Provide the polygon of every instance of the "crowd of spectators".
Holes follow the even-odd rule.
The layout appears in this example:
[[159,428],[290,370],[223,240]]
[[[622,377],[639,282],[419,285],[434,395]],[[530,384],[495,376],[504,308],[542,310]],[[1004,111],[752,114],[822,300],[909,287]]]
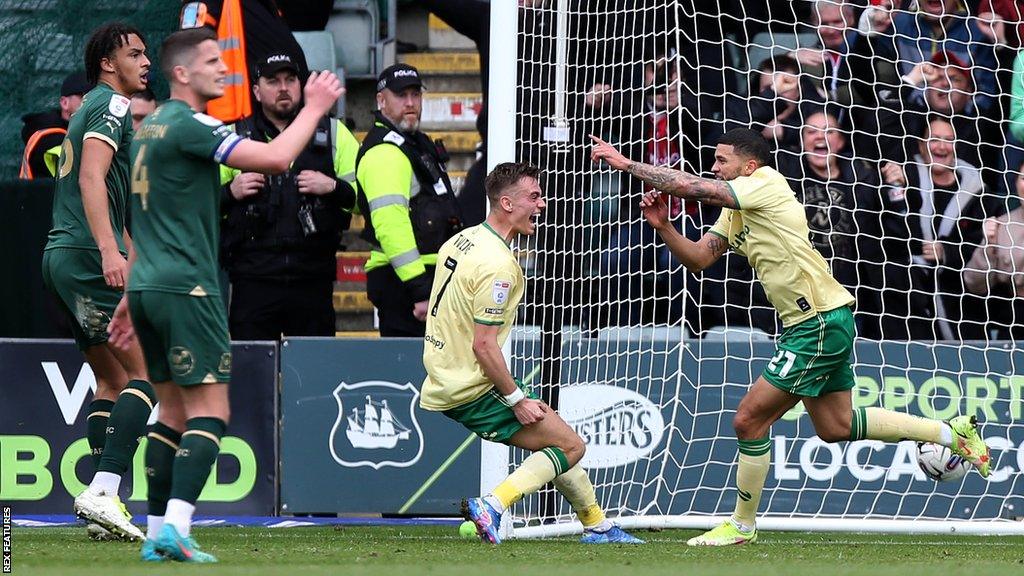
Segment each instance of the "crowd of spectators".
[[[579,135],[592,133],[621,144],[628,157],[707,174],[717,136],[740,125],[760,131],[774,146],[775,167],[786,177],[806,209],[812,245],[828,260],[837,279],[856,295],[859,333],[866,338],[898,340],[970,340],[1017,337],[1024,332],[1024,289],[1024,181],[1020,175],[1024,160],[1024,0],[828,0],[692,3],[694,8],[666,18],[662,7],[610,0],[573,23],[584,34],[628,16],[670,33],[644,30],[637,45],[623,47],[604,37],[576,37],[572,57],[618,58],[622,66],[577,66],[579,92],[569,92],[568,121],[580,120]],[[521,91],[520,157],[544,166],[552,202],[550,234],[541,233],[541,253],[552,255],[537,265],[538,293],[552,295],[540,308],[580,310],[564,323],[590,326],[683,323],[693,337],[722,326],[779,332],[778,319],[742,257],[731,254],[698,276],[688,276],[643,222],[635,201],[643,190],[638,181],[601,172],[539,136],[552,116],[553,64],[546,58],[520,59],[518,75],[532,85]],[[521,1],[520,52],[553,53],[557,17],[544,0]],[[487,27],[469,24],[487,21],[488,4],[475,0],[421,3],[477,42],[486,68]],[[696,241],[716,219],[719,210],[674,199],[670,213],[681,233]],[[64,83],[61,112],[50,112],[59,126],[85,88]],[[132,101],[132,121],[139,121],[157,105],[152,94],[138,94]],[[27,151],[25,167],[43,175],[44,145]],[[475,205],[481,194],[463,193],[462,203]]]
[[[704,173],[711,167],[705,156],[719,134],[738,125],[757,129],[773,144],[776,167],[786,177],[807,211],[811,242],[829,262],[837,279],[857,295],[857,321],[861,337],[892,340],[978,340],[1016,337],[1024,318],[1018,294],[1024,294],[1024,218],[1019,200],[1024,149],[1024,51],[1018,55],[1024,23],[1024,2],[939,0],[806,1],[808,29],[790,26],[773,31],[774,46],[762,61],[727,61],[725,70],[746,70],[721,94],[719,112],[694,118],[694,126],[682,126],[696,105],[685,85],[693,80],[676,73],[687,65],[673,60],[673,49],[654,58],[655,70],[649,64],[640,90],[625,90],[598,81],[589,87],[581,105],[586,116],[609,118],[601,109],[618,105],[618,115],[635,119],[632,132],[608,133],[609,122],[594,122],[607,136],[634,145],[633,158],[660,165],[677,165]],[[597,282],[615,310],[593,317],[595,326],[682,322],[698,337],[715,325],[758,328],[772,335],[781,329],[762,292],[734,253],[721,265],[689,278],[644,231],[625,192],[616,222],[603,239]],[[687,205],[674,209],[678,229],[695,238],[714,220],[710,210]],[[637,308],[653,294],[667,295],[671,303],[694,303],[693,309],[674,305],[645,314]],[[695,139],[704,153],[687,158],[676,143]],[[698,67],[698,74],[722,74],[719,70]],[[630,102],[622,93],[644,94]],[[593,190],[609,186],[596,178]]]

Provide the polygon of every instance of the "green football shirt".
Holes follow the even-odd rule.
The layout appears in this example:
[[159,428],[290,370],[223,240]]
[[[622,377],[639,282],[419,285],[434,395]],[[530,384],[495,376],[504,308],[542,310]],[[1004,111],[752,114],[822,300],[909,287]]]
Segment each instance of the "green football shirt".
[[137,253],[129,281],[129,291],[151,290],[197,296],[220,295],[218,264],[220,186],[219,166],[242,139],[215,118],[194,111],[182,100],[169,100],[146,119],[131,143],[133,244]]
[[107,84],[101,82],[85,95],[81,107],[70,119],[67,135],[62,143],[53,202],[52,225],[46,248],[73,248],[98,250],[85,215],[79,183],[79,178],[83,146],[86,139],[95,138],[104,142],[113,148],[115,153],[105,179],[110,221],[119,250],[126,254],[123,238],[129,193],[129,145],[133,134],[131,118],[129,114],[130,99],[118,93]]

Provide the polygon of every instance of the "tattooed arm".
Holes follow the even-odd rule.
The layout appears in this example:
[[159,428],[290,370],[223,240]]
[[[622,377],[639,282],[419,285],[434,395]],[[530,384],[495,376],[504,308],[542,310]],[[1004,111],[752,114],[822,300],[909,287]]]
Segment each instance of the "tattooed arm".
[[673,226],[663,229],[658,229],[659,234],[673,255],[692,273],[697,273],[713,265],[729,248],[729,244],[722,237],[710,232],[703,235],[699,241],[693,242],[677,232]]
[[616,170],[625,171],[637,177],[657,189],[678,197],[694,200],[708,205],[738,208],[736,200],[726,183],[722,181],[703,178],[666,167],[658,167],[638,162],[634,162],[626,158],[611,145],[595,136],[591,135],[594,146],[591,156],[595,162],[603,161]]
[[625,171],[633,175],[657,189],[681,198],[695,200],[704,204],[733,208],[739,208],[736,200],[725,181],[703,178],[689,174],[683,171],[636,162],[630,162]]
[[697,273],[712,265],[723,254],[728,250],[729,245],[722,237],[712,233],[705,234],[698,242],[694,242],[679,233],[668,219],[668,208],[658,192],[649,192],[642,197],[640,204],[643,214],[648,223],[655,229],[666,244],[670,251],[690,272]]

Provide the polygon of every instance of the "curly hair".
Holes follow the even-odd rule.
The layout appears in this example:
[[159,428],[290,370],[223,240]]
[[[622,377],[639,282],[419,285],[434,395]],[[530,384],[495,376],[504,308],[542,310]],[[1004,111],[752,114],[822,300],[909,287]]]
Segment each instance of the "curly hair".
[[90,36],[86,45],[84,55],[86,75],[89,83],[94,84],[98,81],[101,71],[101,63],[103,59],[110,59],[118,49],[127,44],[130,35],[135,35],[145,44],[145,39],[139,30],[129,25],[119,22],[111,22],[98,27]]

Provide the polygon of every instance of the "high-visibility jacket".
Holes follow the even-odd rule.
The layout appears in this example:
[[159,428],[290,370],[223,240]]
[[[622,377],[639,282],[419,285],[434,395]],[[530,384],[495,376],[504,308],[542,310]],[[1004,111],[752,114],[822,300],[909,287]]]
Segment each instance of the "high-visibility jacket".
[[417,302],[429,296],[431,278],[423,276],[429,266],[436,266],[437,251],[446,240],[462,229],[462,218],[444,164],[445,159],[432,142],[423,133],[403,134],[377,112],[375,125],[365,138],[357,158],[356,171],[358,186],[357,199],[360,212],[367,218],[362,237],[372,245],[370,257],[365,266],[367,272],[385,266],[391,266],[400,280],[410,286]]
[[19,175],[19,179],[33,179],[39,177],[51,177],[55,174],[51,171],[51,174],[45,175],[34,174],[31,167],[31,156],[42,139],[48,136],[57,134],[62,136],[67,134],[67,130],[59,127],[53,127],[36,131],[29,139],[26,145]]
[[215,26],[222,59],[229,68],[225,80],[225,91],[222,97],[212,100],[208,104],[206,113],[226,123],[232,123],[252,114],[251,97],[242,11],[240,0],[224,0],[219,19],[214,17],[206,11],[205,4],[200,6],[192,21],[187,22],[185,17],[187,6],[182,13],[182,26]]

